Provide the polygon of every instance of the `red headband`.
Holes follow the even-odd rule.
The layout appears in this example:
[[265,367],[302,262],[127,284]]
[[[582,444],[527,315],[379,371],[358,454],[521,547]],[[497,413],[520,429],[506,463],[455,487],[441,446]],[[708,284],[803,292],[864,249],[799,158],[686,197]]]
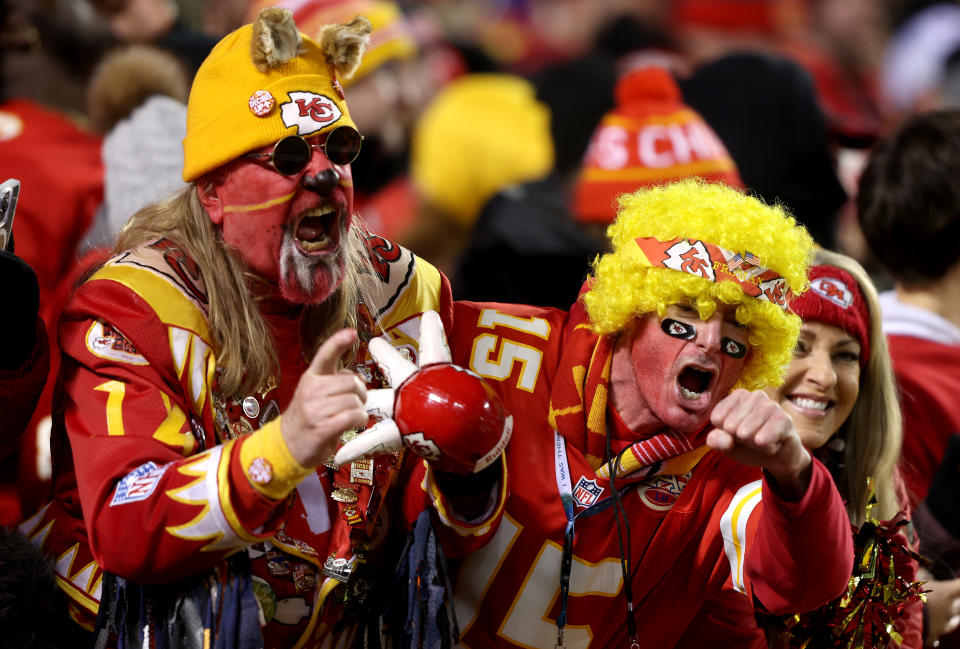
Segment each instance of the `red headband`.
[[869,312],[862,292],[857,282],[848,272],[832,266],[814,266],[809,273],[811,284],[810,289],[790,302],[790,309],[805,321],[813,320],[837,327],[854,336],[860,344],[860,366],[865,367],[869,358],[870,344],[870,321]]

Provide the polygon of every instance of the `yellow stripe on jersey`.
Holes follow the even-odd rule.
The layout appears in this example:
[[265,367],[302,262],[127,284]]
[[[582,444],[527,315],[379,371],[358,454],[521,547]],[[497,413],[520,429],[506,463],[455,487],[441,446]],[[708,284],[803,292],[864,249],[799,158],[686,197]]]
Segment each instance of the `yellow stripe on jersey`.
[[[414,257],[415,267],[409,282],[399,290],[399,296],[395,300],[380,317],[381,328],[386,331],[413,315],[428,310],[435,310],[439,309],[440,295],[442,282],[440,272],[430,264],[419,257]],[[402,270],[397,263],[391,270],[394,272]],[[379,309],[385,305],[377,305]]]
[[164,407],[167,412],[167,416],[154,432],[151,437],[167,445],[178,449],[185,457],[191,455],[196,446],[196,440],[189,428],[184,432],[183,427],[187,420],[186,415],[181,408],[171,401],[168,395],[161,391],[160,396]]
[[734,589],[742,593],[746,593],[743,573],[746,545],[746,528],[751,514],[762,498],[762,480],[756,480],[741,487],[736,493],[722,516],[720,525],[724,544],[724,550],[730,564],[731,580]]
[[[282,416],[270,421],[260,429],[240,440],[240,463],[252,487],[268,499],[278,501],[289,495],[306,476],[314,472],[314,469],[301,466],[291,454],[282,434],[281,425]],[[257,459],[270,468],[271,475],[267,481],[255,480],[251,475],[251,467]]]
[[109,393],[108,394],[106,406],[107,428],[107,432],[109,436],[124,436],[124,430],[122,412],[122,405],[125,392],[125,383],[119,381],[111,380],[99,385],[93,389]]
[[209,345],[210,337],[206,316],[192,299],[188,297],[179,286],[155,269],[127,264],[108,264],[95,273],[88,282],[101,281],[114,281],[123,285],[144,298],[164,324],[188,329],[196,333]]

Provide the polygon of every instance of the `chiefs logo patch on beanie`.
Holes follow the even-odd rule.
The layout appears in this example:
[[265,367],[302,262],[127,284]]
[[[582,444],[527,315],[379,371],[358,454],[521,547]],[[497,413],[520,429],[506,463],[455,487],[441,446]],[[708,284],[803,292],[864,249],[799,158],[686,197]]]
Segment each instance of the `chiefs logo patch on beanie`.
[[281,117],[285,126],[292,128],[296,128],[299,135],[304,136],[314,133],[332,124],[341,118],[343,113],[335,101],[326,96],[304,91],[294,91],[289,93],[291,101],[281,104]]

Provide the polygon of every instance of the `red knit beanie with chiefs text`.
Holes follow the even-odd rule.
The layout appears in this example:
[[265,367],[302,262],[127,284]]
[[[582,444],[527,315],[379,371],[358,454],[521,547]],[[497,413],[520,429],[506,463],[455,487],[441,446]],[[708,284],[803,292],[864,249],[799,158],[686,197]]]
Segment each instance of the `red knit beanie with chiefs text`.
[[721,182],[736,188],[743,188],[735,163],[715,133],[700,115],[682,102],[679,89],[669,72],[663,67],[651,65],[635,69],[623,77],[616,86],[616,107],[603,118],[592,136],[575,189],[574,213],[581,222],[610,224],[616,215],[616,196],[650,185],[662,184],[688,177],[699,177],[711,182]]

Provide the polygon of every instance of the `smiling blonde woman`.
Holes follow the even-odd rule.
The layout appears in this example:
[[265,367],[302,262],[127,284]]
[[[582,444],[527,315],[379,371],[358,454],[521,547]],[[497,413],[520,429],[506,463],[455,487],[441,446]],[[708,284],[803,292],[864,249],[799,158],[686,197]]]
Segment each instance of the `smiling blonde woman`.
[[[877,293],[869,277],[857,262],[841,254],[819,250],[810,273],[810,290],[791,302],[791,310],[803,319],[799,340],[782,386],[767,391],[790,415],[804,445],[828,467],[845,502],[850,520],[855,530],[896,518],[905,507],[896,467],[902,442],[902,422],[889,353],[882,331]],[[864,647],[921,647],[922,607],[915,588],[902,591],[904,607],[891,619],[895,624],[890,633],[865,634]],[[772,647],[799,647],[840,610],[845,617],[855,604],[832,603],[799,617],[795,626],[780,627],[779,620],[763,618]],[[891,551],[897,558],[896,574],[904,588],[915,579],[918,563],[904,551],[905,535],[890,531]],[[885,601],[871,600],[870,604],[883,607],[882,615],[893,609]],[[858,542],[855,566],[860,566],[862,547]],[[890,638],[898,634],[903,637],[900,643]],[[865,576],[855,583],[870,584]],[[858,574],[855,568],[851,589]]]

